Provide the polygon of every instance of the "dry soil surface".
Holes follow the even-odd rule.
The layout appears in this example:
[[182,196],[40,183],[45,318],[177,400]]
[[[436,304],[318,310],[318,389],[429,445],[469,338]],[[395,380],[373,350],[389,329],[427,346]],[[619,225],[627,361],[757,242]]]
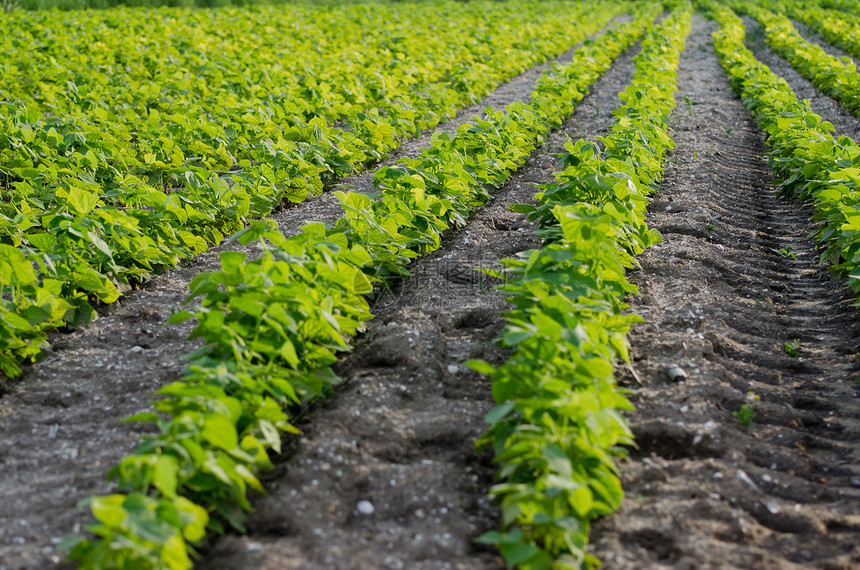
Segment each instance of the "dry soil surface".
[[[634,328],[630,337],[637,380],[628,375],[622,380],[632,391],[637,411],[629,417],[639,446],[620,466],[626,497],[620,510],[599,523],[592,534],[596,553],[611,568],[860,568],[860,387],[851,382],[860,369],[856,359],[860,324],[850,291],[817,262],[809,204],[785,202],[774,197],[761,134],[730,88],[711,48],[710,25],[698,19],[680,64],[678,104],[672,123],[677,149],[671,153],[666,176],[650,207],[649,224],[661,231],[664,242],[641,255],[641,267],[633,276],[640,293],[632,299],[632,309],[649,321]],[[747,428],[734,416],[746,403],[753,412]],[[856,120],[848,116],[840,125],[856,129]],[[694,103],[684,105],[684,94]]]

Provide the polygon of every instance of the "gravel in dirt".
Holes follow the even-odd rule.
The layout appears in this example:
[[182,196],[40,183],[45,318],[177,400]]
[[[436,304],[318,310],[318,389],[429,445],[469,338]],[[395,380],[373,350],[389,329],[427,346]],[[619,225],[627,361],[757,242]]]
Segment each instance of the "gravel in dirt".
[[413,264],[410,278],[372,309],[376,317],[352,354],[336,370],[347,383],[342,393],[308,413],[297,451],[266,478],[270,495],[261,500],[248,522],[248,535],[221,537],[199,566],[229,569],[252,568],[279,570],[346,569],[472,570],[504,568],[499,555],[473,542],[480,533],[498,527],[498,512],[486,496],[495,472],[489,455],[477,456],[472,445],[486,427],[482,418],[493,406],[490,384],[463,364],[474,357],[500,364],[506,355],[494,342],[505,323],[499,314],[508,308],[503,296],[492,289],[493,282],[477,270],[501,267],[497,260],[540,245],[525,217],[508,211],[509,205],[531,201],[538,184],[551,182],[557,159],[551,154],[581,133],[604,135],[621,92],[633,76],[632,58],[638,48],[630,48],[594,86],[570,120],[548,140],[470,222],[447,239],[439,251]]
[[[670,153],[665,179],[650,206],[649,224],[662,232],[664,242],[640,255],[641,268],[631,275],[640,292],[632,300],[632,310],[648,320],[631,331],[632,357],[638,380],[622,372],[621,382],[631,389],[637,411],[629,416],[638,446],[619,466],[626,496],[619,511],[601,520],[593,530],[594,552],[609,568],[760,568],[858,568],[860,563],[860,389],[852,381],[859,373],[860,321],[849,290],[816,261],[810,204],[781,201],[774,195],[763,136],[731,89],[715,56],[710,35],[714,25],[697,17],[679,67],[679,90],[671,130],[678,147]],[[736,416],[746,405],[751,411],[748,428]],[[683,97],[694,101],[690,109]]]
[[[0,400],[0,568],[46,568],[60,563],[61,557],[54,549],[63,537],[80,532],[81,525],[91,520],[86,508],[75,507],[82,498],[113,491],[105,479],[106,471],[135,447],[146,427],[121,422],[122,418],[147,409],[153,391],[181,376],[181,356],[194,350],[199,343],[185,340],[193,324],[166,325],[165,321],[187,296],[191,279],[200,272],[219,269],[219,252],[238,249],[254,255],[255,247],[226,243],[148,282],[113,305],[101,308],[101,318],[79,331],[52,335],[53,348],[41,362],[28,367],[20,380],[5,384]],[[538,76],[552,63],[547,61],[503,85],[479,104],[460,111],[455,119],[439,125],[438,129],[454,130],[488,105],[501,108],[512,101],[528,99]],[[343,212],[330,192],[286,208],[270,216],[286,234],[293,234],[306,222],[319,221],[332,224]],[[428,132],[407,143],[383,165],[403,156],[414,157],[431,140]],[[341,184],[369,191],[372,171],[342,180]],[[452,410],[445,418],[457,417],[466,410]],[[573,48],[556,59],[560,62],[570,58]],[[423,498],[425,489],[413,491]],[[364,502],[358,512],[369,510]]]

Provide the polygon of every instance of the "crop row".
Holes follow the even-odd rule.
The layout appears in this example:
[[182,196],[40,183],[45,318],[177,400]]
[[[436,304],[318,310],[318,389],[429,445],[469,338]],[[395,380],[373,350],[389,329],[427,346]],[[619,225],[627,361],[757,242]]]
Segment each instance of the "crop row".
[[729,76],[732,85],[755,118],[760,128],[766,132],[771,149],[769,163],[780,183],[780,192],[786,196],[814,200],[816,211],[814,218],[823,222],[816,236],[820,244],[826,247],[822,258],[832,263],[831,269],[846,277],[854,292],[860,296],[860,147],[848,137],[833,138],[833,126],[811,111],[808,102],[798,100],[787,83],[754,58],[744,44],[744,27],[742,21],[729,9],[713,6],[713,13],[720,26],[714,35],[716,51]]
[[746,3],[734,3],[735,8],[740,12],[751,14],[765,29],[767,43],[780,55],[790,62],[793,67],[813,83],[817,89],[837,100],[846,108],[856,115],[860,114],[860,76],[852,62],[846,62],[828,54],[819,46],[808,42],[800,36],[789,19],[785,15],[775,13],[755,5]]
[[358,193],[336,193],[346,213],[333,228],[311,223],[298,235],[286,239],[268,221],[254,221],[235,238],[243,242],[262,240],[265,252],[253,261],[238,253],[221,254],[222,270],[200,274],[192,281],[190,299],[202,297],[197,313],[179,312],[171,320],[198,319],[192,336],[204,338],[206,346],[188,357],[192,361],[185,376],[160,390],[155,412],[140,413],[133,420],[153,422],[157,431],[111,471],[123,493],[89,500],[96,521],[89,528],[98,538],[76,538],[70,555],[83,568],[188,568],[193,544],[203,538],[206,529],[218,532],[229,526],[241,530],[249,488],[263,491],[256,475],[270,465],[268,450],[278,451],[283,432],[295,432],[285,408],[328,393],[336,380],[329,367],[370,315],[365,297],[379,281],[405,273],[409,260],[439,247],[442,233],[461,223],[488,197],[487,188],[501,184],[528,156],[548,132],[569,116],[588,88],[622,50],[640,36],[661,8],[655,4],[640,9],[631,22],[608,31],[576,51],[571,62],[543,74],[529,103],[515,103],[461,128],[453,135],[437,134],[418,159],[404,159],[376,174],[377,200]]
[[640,317],[626,313],[625,297],[637,289],[625,279],[625,269],[635,266],[633,255],[660,241],[660,235],[646,226],[644,219],[648,199],[663,171],[663,155],[674,145],[668,133],[669,116],[675,104],[676,68],[690,27],[691,7],[685,2],[643,41],[632,83],[620,95],[623,105],[613,113],[617,118],[610,135],[601,139],[604,148],[582,139],[566,145],[562,172],[537,197],[540,205],[517,207],[539,223],[543,246],[505,261],[507,282],[502,288],[515,308],[504,316],[508,322],[499,342],[515,351],[503,365],[495,367],[480,361],[469,363],[476,369],[490,375],[497,406],[486,417],[491,426],[476,445],[495,449],[499,483],[490,492],[502,505],[502,529],[485,534],[481,540],[498,546],[509,566],[531,570],[578,569],[600,564],[586,552],[590,520],[618,509],[623,493],[613,458],[625,454],[622,445],[631,445],[633,436],[619,410],[633,409],[612,375],[617,358],[629,363],[626,332]]
[[824,8],[840,11],[849,14],[860,15],[860,1],[856,0],[820,0],[820,5]]
[[831,44],[844,50],[854,57],[860,57],[860,38],[857,34],[857,30],[860,25],[860,18],[849,14],[831,11],[807,2],[785,2],[784,6],[787,13],[813,29]]
[[[93,300],[110,304],[135,283],[217,243],[251,219],[267,214],[284,199],[299,201],[321,189],[325,178],[332,180],[382,156],[415,131],[432,126],[456,108],[473,101],[502,80],[586,37],[621,9],[617,4],[575,6],[551,2],[545,15],[524,2],[497,8],[488,3],[466,8],[424,6],[408,17],[395,11],[346,8],[321,13],[319,25],[308,26],[309,9],[211,12],[194,14],[182,25],[165,11],[152,23],[129,12],[74,15],[24,13],[4,16],[17,32],[0,37],[0,94],[0,268],[19,277],[4,279],[0,312],[0,371],[9,376],[19,374],[19,361],[39,355],[50,327],[85,324],[94,316]],[[369,57],[349,44],[366,29]],[[259,49],[249,49],[257,37],[270,31],[285,43],[263,40]],[[449,22],[474,22],[474,37],[462,28]],[[412,28],[430,30],[410,41]],[[415,17],[432,24],[417,27]],[[582,18],[581,26],[565,25]],[[162,38],[164,28],[176,31]]]

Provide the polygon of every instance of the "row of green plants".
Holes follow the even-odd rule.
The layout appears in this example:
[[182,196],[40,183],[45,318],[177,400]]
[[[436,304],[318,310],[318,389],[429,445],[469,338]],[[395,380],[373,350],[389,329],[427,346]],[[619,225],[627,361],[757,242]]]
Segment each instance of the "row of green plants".
[[[20,374],[20,361],[39,357],[51,328],[83,325],[95,316],[94,303],[112,303],[136,283],[218,243],[252,219],[266,215],[284,200],[300,201],[329,183],[383,156],[411,134],[434,125],[499,82],[587,37],[621,9],[618,4],[572,6],[557,2],[542,5],[543,12],[518,1],[498,8],[486,2],[462,8],[444,2],[405,13],[364,7],[318,9],[226,11],[190,14],[186,20],[168,11],[153,12],[151,21],[128,11],[71,14],[26,14],[7,18],[17,32],[0,38],[0,207],[0,264],[19,278],[4,280],[0,302],[0,370],[9,377]],[[581,26],[568,25],[587,12],[592,16]],[[364,46],[354,40],[365,33],[369,39]],[[429,30],[413,36],[413,28]]]
[[[428,0],[0,0],[0,13],[18,10],[81,10],[90,9],[97,10],[120,7],[145,7],[156,8],[161,7],[184,8],[219,8],[235,6],[270,5],[301,4],[321,5],[366,4],[411,3],[423,2]],[[457,0],[463,2],[469,0]]]
[[731,10],[711,4],[712,12],[720,27],[714,35],[715,49],[735,89],[761,129],[767,133],[767,141],[770,147],[769,163],[779,183],[779,191],[785,197],[814,200],[816,211],[814,218],[822,223],[816,237],[824,249],[821,260],[831,262],[830,268],[847,279],[854,292],[860,296],[860,147],[849,137],[833,137],[834,126],[812,112],[807,101],[799,101],[785,81],[755,59],[744,43],[745,32],[743,22]]
[[853,62],[842,60],[829,54],[820,46],[806,41],[796,30],[789,18],[782,14],[775,13],[754,4],[743,2],[734,2],[733,7],[740,12],[748,14],[757,20],[765,30],[767,43],[777,53],[791,63],[794,68],[813,83],[816,88],[839,102],[853,114],[860,115],[860,76]]
[[614,380],[613,369],[618,359],[629,363],[626,334],[630,326],[642,318],[628,313],[624,298],[637,290],[625,277],[625,270],[635,265],[634,255],[660,240],[659,234],[646,226],[644,219],[649,197],[663,172],[663,157],[674,145],[668,133],[669,116],[674,109],[678,60],[690,29],[691,5],[683,3],[644,39],[632,83],[619,95],[623,105],[613,113],[617,118],[611,133],[598,143],[581,139],[567,144],[561,157],[563,169],[537,196],[540,205],[515,207],[538,223],[543,246],[502,262],[506,267],[504,290],[515,308],[504,316],[508,322],[499,342],[515,350],[508,360],[498,368],[477,360],[469,365],[491,377],[496,406],[486,417],[490,429],[477,442],[478,449],[493,448],[499,469],[491,494],[502,506],[502,529],[482,535],[481,540],[498,546],[509,566],[526,570],[581,569],[600,565],[586,550],[591,520],[618,509],[623,495],[614,458],[625,455],[624,445],[633,445],[633,436],[621,411],[633,408]]
[[569,64],[555,67],[541,77],[529,103],[518,102],[462,127],[454,134],[437,133],[419,158],[402,160],[377,172],[374,181],[378,191],[376,199],[354,192],[336,194],[346,213],[333,228],[311,223],[297,235],[286,239],[269,221],[255,221],[235,236],[242,243],[260,240],[265,252],[253,261],[238,253],[222,253],[220,271],[202,273],[193,280],[189,300],[200,299],[199,310],[174,314],[172,322],[197,318],[192,337],[204,339],[204,347],[189,356],[190,364],[184,377],[160,390],[154,408],[130,419],[153,423],[156,431],[110,472],[122,493],[88,500],[95,520],[88,528],[94,537],[77,537],[66,545],[80,568],[189,568],[195,545],[210,531],[219,533],[229,526],[241,532],[250,489],[263,492],[257,474],[270,466],[269,453],[278,451],[283,433],[294,433],[287,408],[327,394],[337,380],[330,369],[338,352],[349,349],[349,340],[371,316],[365,296],[386,280],[405,274],[411,259],[438,248],[444,231],[462,224],[489,195],[487,190],[502,183],[522,164],[552,128],[559,126],[615,57],[640,36],[662,8],[653,3],[637,9],[633,21],[611,29],[577,51]]
[[[294,3],[298,0],[1,0],[0,5],[0,12],[9,12],[17,10],[100,10],[119,7],[146,7],[155,8],[162,7],[185,8],[220,8],[234,6],[265,5],[278,5]],[[351,0],[342,0],[342,4]]]
[[860,15],[860,1],[856,0],[820,0],[820,5],[824,8],[855,15]]
[[785,2],[783,8],[787,14],[805,24],[818,33],[829,43],[843,50],[855,58],[860,57],[860,36],[856,33],[860,23],[860,17],[845,13],[829,10],[817,4],[808,2]]

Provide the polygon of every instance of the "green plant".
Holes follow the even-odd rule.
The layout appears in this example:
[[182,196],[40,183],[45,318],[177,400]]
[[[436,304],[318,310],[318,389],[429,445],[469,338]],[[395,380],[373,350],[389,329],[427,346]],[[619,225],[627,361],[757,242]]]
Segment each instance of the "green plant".
[[[823,222],[817,234],[819,245],[826,249],[821,259],[830,262],[830,270],[846,277],[855,294],[860,294],[860,275],[857,271],[860,259],[860,148],[848,137],[833,138],[833,126],[811,111],[808,102],[798,100],[784,80],[778,77],[756,59],[744,44],[745,29],[741,20],[733,12],[715,3],[705,3],[720,26],[714,35],[716,52],[733,86],[753,114],[757,123],[768,134],[769,164],[779,182],[779,194],[785,197],[814,200],[816,212],[813,219]],[[783,26],[782,20],[774,20],[776,26]]]
[[664,155],[673,145],[668,133],[668,118],[673,107],[678,56],[690,26],[690,11],[681,7],[644,39],[632,84],[619,95],[623,105],[613,113],[618,117],[610,135],[602,139],[605,151],[586,139],[567,144],[556,182],[542,186],[537,206],[521,205],[513,208],[539,223],[543,246],[504,261],[509,279],[501,288],[513,305],[499,343],[514,350],[510,358],[497,368],[479,360],[468,365],[490,376],[497,406],[485,417],[490,429],[477,442],[477,448],[492,448],[500,465],[499,482],[490,491],[502,507],[502,529],[483,534],[478,541],[496,545],[509,565],[522,569],[587,568],[598,564],[586,551],[590,520],[618,508],[622,495],[614,461],[633,436],[620,412],[631,406],[612,378],[615,359],[629,360],[625,335],[631,324],[642,319],[626,313],[625,296],[635,291],[623,273],[635,264],[632,256],[661,238],[643,223],[651,187],[662,174]]
[[827,53],[822,47],[806,41],[796,30],[790,20],[784,14],[777,14],[758,6],[745,2],[737,2],[733,4],[737,10],[748,14],[760,22],[766,34],[766,41],[774,50],[789,61],[793,67],[813,83],[821,91],[839,101],[855,115],[860,114],[860,77],[853,63],[838,58]]
[[773,251],[779,254],[784,257],[793,259],[797,257],[797,253],[789,246],[778,249],[774,249]]
[[[545,3],[538,7],[519,1],[479,6],[417,4],[409,12],[384,4],[370,10],[345,5],[326,9],[305,5],[247,10],[188,11],[177,21],[174,10],[150,10],[143,19],[132,9],[37,14],[20,10],[4,16],[3,24],[18,31],[0,39],[5,70],[0,79],[0,178],[4,192],[0,207],[0,242],[18,249],[35,269],[35,282],[11,294],[10,281],[0,281],[0,370],[8,377],[19,375],[21,361],[39,358],[51,328],[84,325],[97,315],[93,303],[111,303],[141,281],[204,251],[284,202],[299,202],[330,187],[337,179],[373,164],[415,133],[432,127],[490,91],[497,84],[581,41],[622,10],[620,5]],[[285,34],[257,34],[263,25],[286,31],[297,21],[314,22]],[[587,23],[573,28],[563,24],[587,15]],[[138,37],[154,38],[151,46],[140,46]],[[363,49],[356,53],[354,38],[361,36]]]
[[744,403],[738,411],[731,413],[738,421],[741,427],[748,429],[752,426],[754,414],[752,406],[748,403]]
[[[244,244],[259,240],[264,253],[253,261],[238,253],[222,253],[220,271],[202,273],[193,280],[189,300],[200,299],[197,311],[179,311],[170,321],[198,320],[191,336],[205,340],[204,346],[187,357],[191,363],[184,377],[160,390],[154,412],[141,413],[130,420],[153,423],[154,433],[110,472],[123,492],[149,497],[157,520],[165,530],[155,545],[144,528],[124,524],[130,519],[120,494],[92,501],[94,521],[89,528],[99,536],[75,540],[70,554],[83,567],[187,568],[194,537],[162,502],[185,498],[208,515],[207,529],[212,531],[241,530],[250,490],[262,491],[258,473],[270,466],[269,451],[278,452],[282,433],[296,433],[290,422],[289,407],[330,393],[337,380],[330,368],[338,352],[349,349],[349,340],[370,316],[366,299],[375,285],[408,273],[407,266],[415,258],[439,247],[443,233],[460,224],[489,197],[488,188],[502,184],[528,157],[552,128],[561,125],[603,70],[644,31],[657,12],[656,4],[629,23],[613,29],[577,51],[569,64],[552,68],[541,77],[529,103],[516,102],[503,111],[492,111],[452,133],[437,133],[420,156],[380,169],[375,176],[376,199],[356,192],[335,192],[345,214],[333,228],[311,223],[295,236],[283,237],[272,222],[255,220],[233,237]],[[106,502],[117,508],[107,511],[96,508]],[[173,519],[159,521],[161,513]]]
[[797,339],[795,339],[791,341],[786,341],[784,344],[784,352],[789,356],[793,358],[800,358],[804,355],[800,349],[800,341]]
[[691,117],[693,116],[694,112],[693,106],[694,104],[693,100],[693,96],[684,95],[683,99],[686,104],[687,104],[688,116]]

